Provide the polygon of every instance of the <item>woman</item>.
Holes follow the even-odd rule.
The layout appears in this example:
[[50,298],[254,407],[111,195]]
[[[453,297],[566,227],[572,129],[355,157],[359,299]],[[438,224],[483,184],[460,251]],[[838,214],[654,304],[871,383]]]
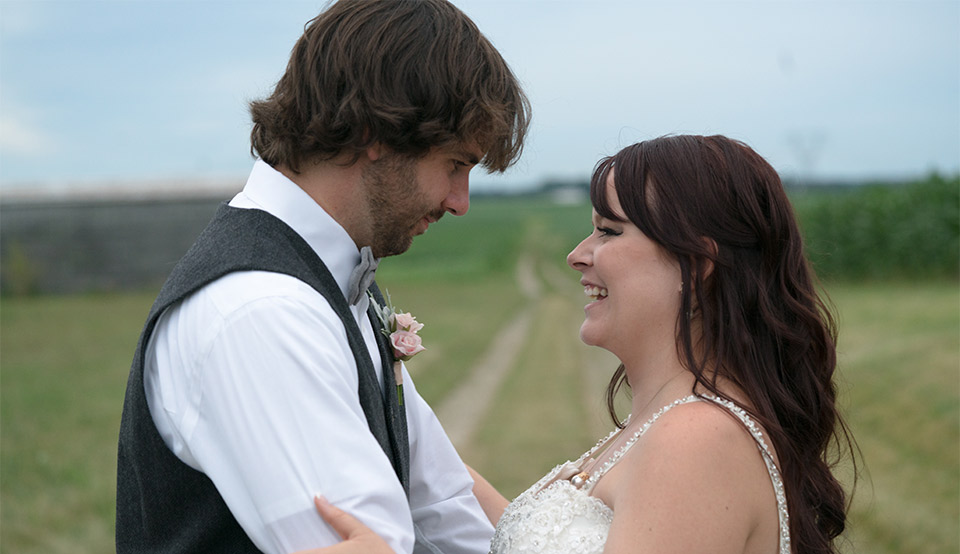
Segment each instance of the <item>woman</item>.
[[[827,449],[833,443],[852,448],[851,438],[837,410],[834,383],[836,333],[833,320],[818,295],[812,272],[803,256],[801,235],[776,171],[745,144],[720,136],[669,136],[633,145],[598,163],[591,182],[594,231],[568,255],[568,264],[582,274],[581,282],[589,299],[580,333],[583,342],[610,350],[621,362],[607,389],[607,404],[614,421],[613,398],[625,382],[632,392],[631,417],[581,458],[558,467],[511,503],[499,518],[491,552],[599,552],[830,553],[845,524],[845,493],[832,473]],[[320,512],[340,518],[337,529],[376,541],[329,505]],[[484,489],[478,496],[488,513],[498,514],[505,501]],[[350,548],[352,540],[332,548]]]

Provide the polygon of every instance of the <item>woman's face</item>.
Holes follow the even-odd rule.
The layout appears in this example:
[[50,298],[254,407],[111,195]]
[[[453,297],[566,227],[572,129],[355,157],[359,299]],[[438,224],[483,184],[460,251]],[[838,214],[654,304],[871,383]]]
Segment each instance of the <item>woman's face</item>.
[[[585,308],[585,318],[580,331],[581,340],[587,344],[602,347],[612,352],[625,362],[632,348],[641,348],[665,340],[673,349],[677,316],[680,305],[681,275],[679,266],[673,258],[629,221],[617,221],[600,217],[594,210],[593,217],[594,231],[567,256],[568,265],[582,274],[581,284],[591,301]],[[616,216],[626,220],[614,188],[613,170],[607,180],[607,196],[609,205]]]

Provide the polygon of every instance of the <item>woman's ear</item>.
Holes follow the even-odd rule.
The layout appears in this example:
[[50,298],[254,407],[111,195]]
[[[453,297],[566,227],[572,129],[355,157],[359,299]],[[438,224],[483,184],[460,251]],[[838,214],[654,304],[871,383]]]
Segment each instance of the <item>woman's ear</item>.
[[713,260],[717,258],[718,254],[718,247],[715,241],[709,237],[700,237],[706,249],[710,254],[702,259],[699,270],[704,273],[700,276],[702,281],[706,281],[711,275],[714,268],[714,264]]

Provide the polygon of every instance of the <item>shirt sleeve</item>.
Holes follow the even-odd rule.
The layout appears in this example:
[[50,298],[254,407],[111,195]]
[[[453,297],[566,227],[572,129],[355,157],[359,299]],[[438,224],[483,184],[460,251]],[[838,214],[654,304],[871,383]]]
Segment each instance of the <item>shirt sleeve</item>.
[[[270,554],[334,544],[341,539],[316,513],[311,499],[318,492],[368,525],[398,552],[412,552],[414,539],[410,507],[389,461],[369,430],[358,399],[356,366],[341,323],[328,304],[307,285],[287,276],[270,275],[271,294],[233,294],[258,283],[247,280],[242,288],[225,286],[187,299],[156,333],[158,364],[178,368],[181,400],[172,402],[170,392],[164,391],[164,414],[172,426],[174,453],[209,476],[239,522],[259,549]],[[162,352],[174,352],[164,361]]]
[[411,378],[404,367],[404,384],[408,426],[416,432],[411,432],[410,456],[411,462],[410,487],[410,504],[414,521],[423,536],[445,554],[472,554],[488,552],[494,529],[473,493],[473,481],[433,411],[417,392]]

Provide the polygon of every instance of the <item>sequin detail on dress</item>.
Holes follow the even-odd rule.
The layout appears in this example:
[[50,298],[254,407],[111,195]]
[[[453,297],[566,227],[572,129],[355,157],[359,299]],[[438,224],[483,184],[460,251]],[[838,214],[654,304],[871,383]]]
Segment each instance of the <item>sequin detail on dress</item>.
[[[568,480],[580,471],[582,463],[618,433],[619,429],[613,431],[575,461],[559,465],[510,503],[499,520],[491,545],[490,554],[601,554],[613,519],[613,511],[599,499],[588,494],[600,478],[616,464],[656,420],[672,408],[702,398],[691,395],[664,406],[642,425],[612,457],[587,478],[579,488]],[[782,480],[759,426],[740,408],[731,402],[708,394],[703,397],[727,409],[740,419],[752,435],[762,455],[775,490],[778,505],[780,529],[779,554],[790,554],[789,520]]]

